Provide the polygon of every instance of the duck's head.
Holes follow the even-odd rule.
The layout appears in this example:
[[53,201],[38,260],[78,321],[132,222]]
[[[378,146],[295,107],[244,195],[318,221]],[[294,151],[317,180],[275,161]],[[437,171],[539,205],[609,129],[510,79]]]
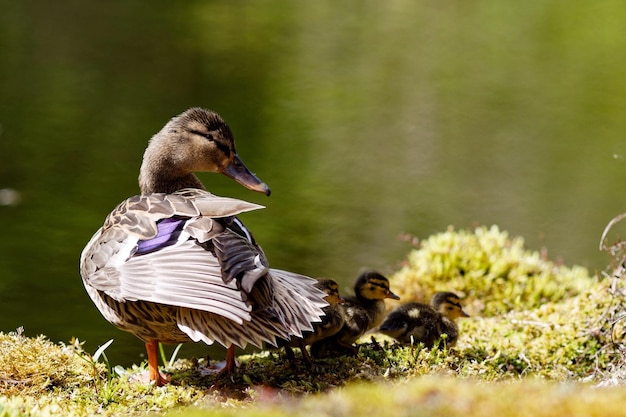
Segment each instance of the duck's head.
[[451,320],[454,320],[460,317],[469,317],[469,315],[464,311],[460,302],[460,298],[455,294],[451,292],[436,292],[431,301],[431,306],[444,316]]
[[339,285],[335,280],[327,278],[320,278],[315,285],[317,288],[325,292],[327,296],[323,298],[331,305],[338,304],[342,304],[346,301],[339,295]]
[[401,298],[389,290],[390,288],[388,279],[380,273],[372,271],[368,271],[361,274],[357,279],[355,285],[355,296],[368,300],[381,300],[388,298],[396,300]]
[[156,192],[172,192],[184,187],[204,188],[193,172],[215,172],[223,174],[233,179],[248,189],[270,195],[270,188],[252,173],[241,160],[237,154],[232,133],[225,121],[215,112],[200,108],[192,108],[170,120],[158,133],[153,136],[145,152],[139,178],[140,186],[143,193]]

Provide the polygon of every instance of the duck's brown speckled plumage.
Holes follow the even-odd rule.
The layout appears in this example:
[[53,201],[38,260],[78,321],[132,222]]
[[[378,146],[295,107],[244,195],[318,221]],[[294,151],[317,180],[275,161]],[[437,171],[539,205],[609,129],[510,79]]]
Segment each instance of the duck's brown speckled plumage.
[[277,337],[285,339],[312,330],[312,323],[321,320],[324,293],[314,287],[316,280],[290,272],[271,269],[263,252],[236,215],[263,207],[244,201],[216,196],[206,191],[193,171],[221,172],[252,190],[269,194],[269,188],[248,171],[236,154],[230,129],[217,114],[203,109],[193,108],[174,118],[152,138],[145,153],[139,179],[142,194],[129,198],[116,207],[82,251],[80,270],[86,290],[105,318],[118,327],[134,334],[146,342],[152,379],[158,384],[164,383],[156,368],[156,341],[171,343],[201,341],[210,344],[216,341],[228,348],[232,356],[232,346],[275,344]]

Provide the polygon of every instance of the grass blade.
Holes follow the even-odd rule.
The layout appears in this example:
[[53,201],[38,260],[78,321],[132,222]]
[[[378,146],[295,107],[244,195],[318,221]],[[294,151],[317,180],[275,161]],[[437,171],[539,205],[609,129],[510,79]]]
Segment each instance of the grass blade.
[[93,357],[94,362],[97,362],[100,357],[109,346],[113,343],[114,339],[110,339],[110,340],[98,348],[94,354]]

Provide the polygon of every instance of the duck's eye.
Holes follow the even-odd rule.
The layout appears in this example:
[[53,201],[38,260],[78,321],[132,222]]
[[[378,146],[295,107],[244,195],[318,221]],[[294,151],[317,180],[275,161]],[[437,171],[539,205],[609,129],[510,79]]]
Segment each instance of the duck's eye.
[[215,139],[212,133],[206,133],[196,130],[191,130],[190,132],[196,135],[201,136],[209,140],[210,141],[214,141]]

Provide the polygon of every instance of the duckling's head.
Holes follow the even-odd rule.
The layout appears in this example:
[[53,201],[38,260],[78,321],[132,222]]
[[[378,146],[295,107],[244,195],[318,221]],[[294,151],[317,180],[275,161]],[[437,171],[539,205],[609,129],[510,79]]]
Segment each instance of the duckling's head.
[[362,298],[368,300],[381,300],[388,298],[398,300],[401,298],[390,291],[389,282],[387,278],[378,272],[368,271],[361,274],[357,279],[355,285],[355,294],[358,298]]
[[236,153],[233,135],[229,127],[216,112],[200,108],[191,108],[170,120],[150,141],[144,155],[139,178],[142,193],[159,192],[169,193],[185,187],[204,188],[193,172],[216,172],[226,175],[250,190],[270,194],[270,188],[249,171]]
[[331,305],[338,304],[342,304],[346,301],[339,295],[339,285],[335,280],[327,278],[320,278],[315,285],[317,288],[325,292],[327,296],[323,298]]
[[455,294],[451,292],[436,292],[431,301],[431,306],[444,316],[453,321],[460,317],[469,317],[469,315],[464,311],[460,302],[460,298]]

